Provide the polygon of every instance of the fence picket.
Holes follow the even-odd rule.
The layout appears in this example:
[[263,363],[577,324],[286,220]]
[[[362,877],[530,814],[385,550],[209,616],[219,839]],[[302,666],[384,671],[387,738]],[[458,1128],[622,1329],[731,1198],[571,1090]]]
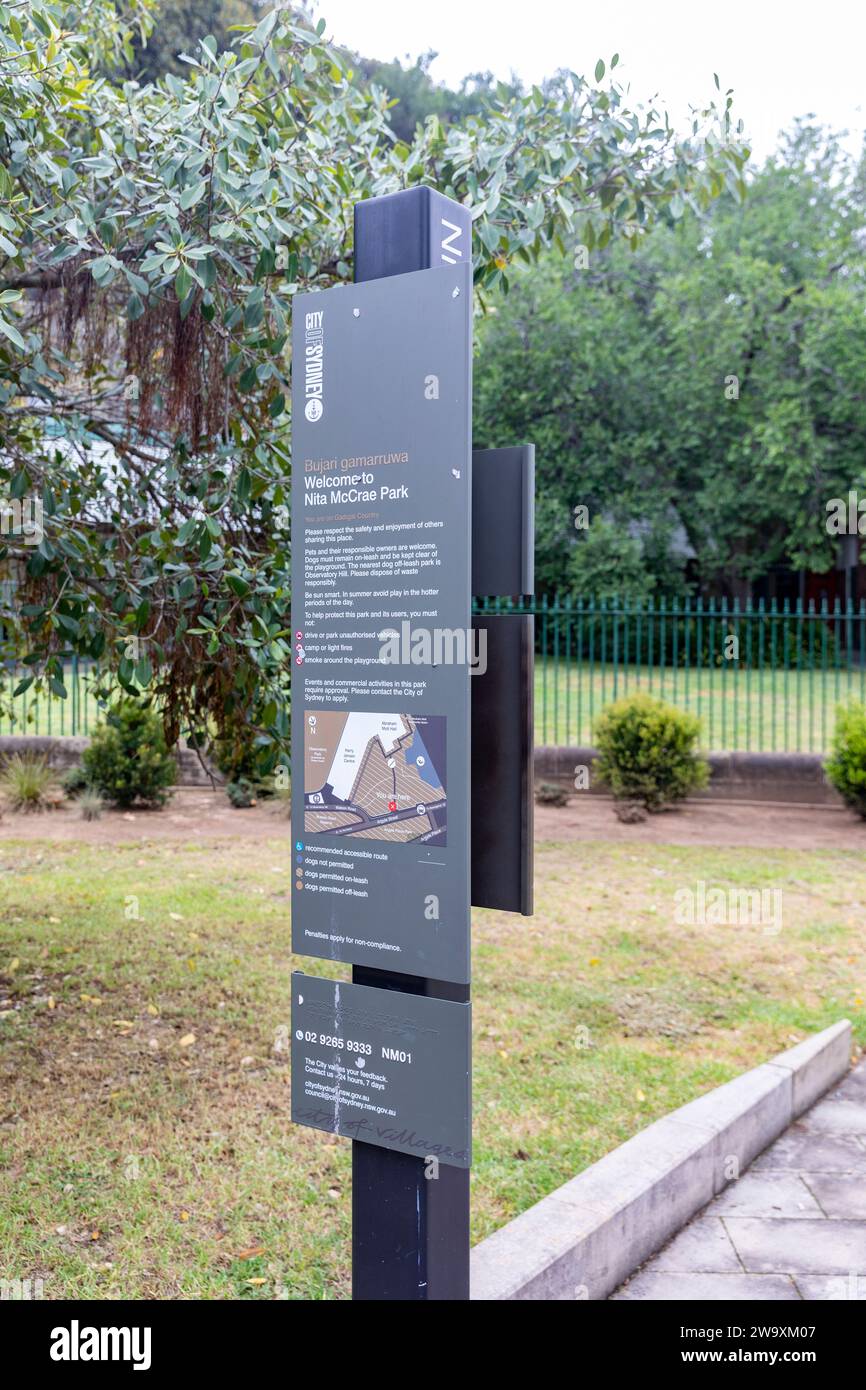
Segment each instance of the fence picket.
[[[540,600],[520,602],[515,610],[536,616],[536,742],[572,746],[591,744],[593,722],[606,702],[642,688],[663,697],[701,718],[705,748],[827,752],[838,705],[854,698],[866,703],[866,599],[819,603],[786,600],[742,604],[688,597],[678,602],[580,598],[544,595]],[[12,699],[12,692],[27,669],[7,659],[0,667],[0,733],[90,734],[103,711],[91,688],[91,664],[74,658],[64,668],[67,701],[32,688]],[[726,656],[728,636],[739,638],[731,657]],[[477,612],[491,607],[479,600]]]

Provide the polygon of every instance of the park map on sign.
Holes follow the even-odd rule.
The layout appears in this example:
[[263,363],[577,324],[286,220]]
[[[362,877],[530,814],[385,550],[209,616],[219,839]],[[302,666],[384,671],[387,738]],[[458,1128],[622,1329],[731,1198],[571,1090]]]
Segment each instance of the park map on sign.
[[305,712],[304,819],[305,836],[332,835],[401,843],[418,842],[440,845],[446,844],[445,717],[357,712],[311,711]]

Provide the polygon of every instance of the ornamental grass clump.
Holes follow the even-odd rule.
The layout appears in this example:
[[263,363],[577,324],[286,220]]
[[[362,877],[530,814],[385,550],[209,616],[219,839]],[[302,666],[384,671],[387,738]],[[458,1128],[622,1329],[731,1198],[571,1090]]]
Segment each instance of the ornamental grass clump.
[[54,779],[52,770],[45,755],[23,754],[12,754],[5,762],[0,770],[0,790],[9,808],[16,812],[41,812],[54,804],[50,794]]

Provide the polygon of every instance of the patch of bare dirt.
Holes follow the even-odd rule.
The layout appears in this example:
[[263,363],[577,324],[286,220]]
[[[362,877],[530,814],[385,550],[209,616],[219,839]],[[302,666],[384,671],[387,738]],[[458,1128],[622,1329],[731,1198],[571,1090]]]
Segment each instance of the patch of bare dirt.
[[74,802],[69,802],[59,809],[39,814],[14,814],[5,809],[0,820],[0,840],[25,840],[72,841],[85,844],[112,844],[153,840],[193,842],[197,840],[232,839],[265,840],[290,836],[289,819],[279,813],[271,801],[241,811],[232,807],[223,791],[206,788],[178,788],[165,808],[158,810],[105,811],[97,821],[83,821],[77,813]]
[[680,808],[650,815],[641,823],[625,824],[616,817],[612,799],[586,795],[573,798],[565,808],[535,806],[535,839],[541,841],[609,841],[639,845],[645,843],[728,847],[866,850],[866,821],[843,807],[756,802],[729,802],[693,801]]
[[[798,805],[775,803],[693,801],[682,807],[655,814],[636,824],[626,824],[617,819],[611,799],[589,795],[573,797],[566,807],[535,806],[535,836],[537,841],[597,841],[766,848],[866,850],[866,821],[842,807]],[[231,807],[223,791],[206,788],[178,788],[164,810],[106,811],[98,821],[86,822],[79,818],[72,803],[44,814],[24,815],[4,811],[0,824],[0,844],[4,840],[39,840],[101,844],[153,841],[271,840],[290,837],[290,822],[269,801],[242,811]]]

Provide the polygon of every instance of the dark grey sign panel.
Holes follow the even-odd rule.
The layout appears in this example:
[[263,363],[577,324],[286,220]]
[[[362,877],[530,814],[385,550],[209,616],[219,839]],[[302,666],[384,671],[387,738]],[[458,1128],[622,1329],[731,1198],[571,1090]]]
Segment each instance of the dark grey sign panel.
[[431,997],[326,980],[298,972],[292,975],[292,1121],[401,1152],[465,1168],[471,1161],[470,1086],[471,1005]]
[[535,462],[534,445],[529,445],[473,451],[472,538],[472,593],[477,596],[507,596],[532,594],[534,590],[534,500]]
[[471,437],[471,277],[469,267],[456,264],[295,297],[293,317],[292,623],[293,627],[293,947],[296,952],[442,980],[466,983],[469,978],[469,732]]
[[[474,617],[475,627],[486,634],[486,672],[472,678],[472,856],[471,905],[533,915],[534,791],[533,767],[534,717],[534,617],[528,614],[493,615],[482,613]],[[488,806],[496,806],[496,817],[484,814]]]

